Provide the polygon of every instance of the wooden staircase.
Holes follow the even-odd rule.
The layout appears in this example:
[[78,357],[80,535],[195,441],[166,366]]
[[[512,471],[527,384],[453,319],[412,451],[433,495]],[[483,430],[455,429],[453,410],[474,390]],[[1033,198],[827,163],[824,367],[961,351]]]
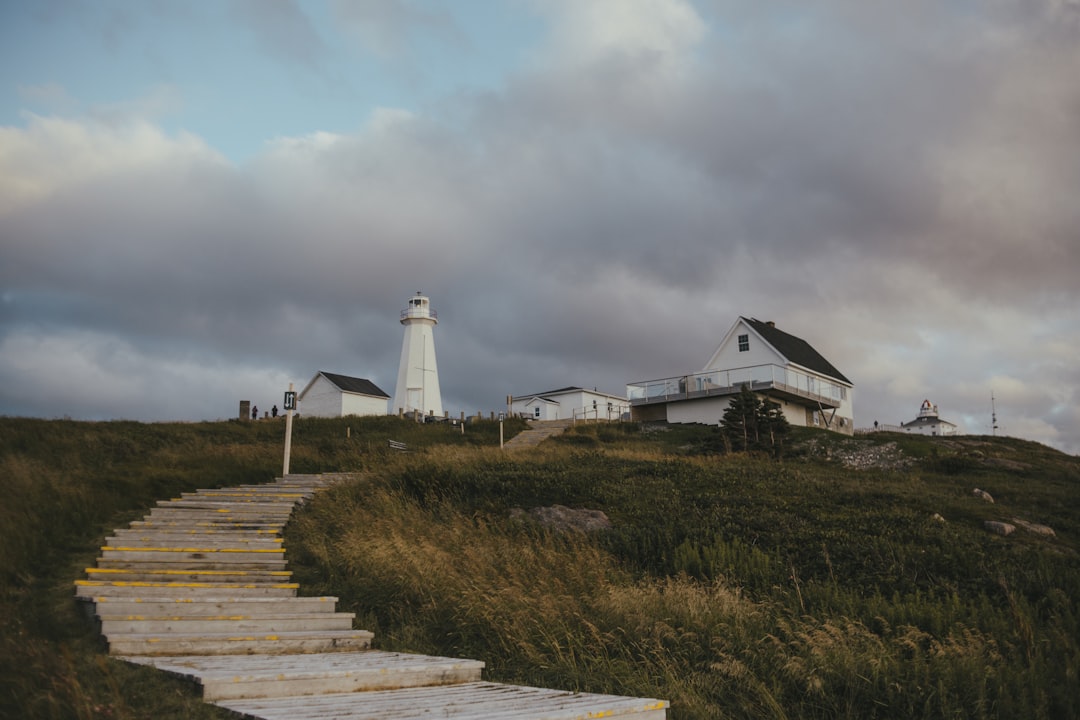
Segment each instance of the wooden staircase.
[[560,434],[575,423],[573,419],[541,421],[537,420],[530,421],[530,427],[509,440],[504,445],[504,449],[518,449],[538,446],[544,439]]
[[484,662],[371,650],[372,633],[353,629],[354,614],[336,612],[336,597],[299,597],[287,567],[281,534],[293,508],[340,475],[289,475],[270,484],[201,491],[159,503],[144,520],[135,522],[107,539],[96,567],[87,569],[87,579],[76,581],[76,597],[91,604],[112,655],[196,681],[202,686],[204,699],[246,718],[294,720],[329,717],[374,720],[412,720],[422,718],[556,720],[603,717],[654,720],[666,717],[667,701],[541,689],[480,681]]

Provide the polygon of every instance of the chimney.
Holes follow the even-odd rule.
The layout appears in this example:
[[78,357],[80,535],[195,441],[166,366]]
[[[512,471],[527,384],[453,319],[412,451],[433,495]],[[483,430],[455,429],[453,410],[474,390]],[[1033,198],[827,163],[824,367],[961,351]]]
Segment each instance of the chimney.
[[766,325],[771,328],[775,328],[775,322],[770,320],[771,321],[766,321]]

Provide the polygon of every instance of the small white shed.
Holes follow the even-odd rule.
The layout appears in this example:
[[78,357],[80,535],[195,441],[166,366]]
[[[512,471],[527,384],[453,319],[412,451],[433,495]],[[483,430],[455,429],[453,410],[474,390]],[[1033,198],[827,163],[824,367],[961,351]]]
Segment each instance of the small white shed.
[[301,392],[298,396],[298,408],[303,415],[317,417],[341,417],[351,415],[387,415],[390,396],[369,380],[322,371],[319,371]]

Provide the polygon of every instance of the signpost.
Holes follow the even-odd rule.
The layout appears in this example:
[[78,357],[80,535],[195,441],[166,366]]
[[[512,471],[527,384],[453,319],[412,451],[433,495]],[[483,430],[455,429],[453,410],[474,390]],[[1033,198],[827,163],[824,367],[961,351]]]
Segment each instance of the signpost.
[[283,406],[286,411],[286,429],[284,449],[283,476],[288,476],[289,472],[291,448],[291,439],[293,414],[296,404],[296,393],[293,391],[294,385],[290,382],[289,389],[285,394]]

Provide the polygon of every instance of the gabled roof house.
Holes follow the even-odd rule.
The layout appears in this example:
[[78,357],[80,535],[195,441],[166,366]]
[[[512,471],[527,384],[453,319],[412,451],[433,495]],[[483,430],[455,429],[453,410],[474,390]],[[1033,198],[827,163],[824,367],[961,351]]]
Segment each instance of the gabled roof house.
[[740,316],[727,333],[700,372],[655,380],[628,384],[628,392],[633,420],[717,424],[733,396],[746,384],[757,394],[779,404],[785,416],[793,425],[821,427],[849,434],[853,433],[853,383],[807,341],[777,328],[775,323]]
[[299,409],[304,416],[325,417],[341,417],[349,415],[387,415],[390,396],[369,380],[323,371],[319,371],[298,395]]
[[512,397],[510,410],[512,414],[538,420],[577,419],[586,420],[619,420],[630,409],[626,398],[580,387],[567,387],[546,392]]

